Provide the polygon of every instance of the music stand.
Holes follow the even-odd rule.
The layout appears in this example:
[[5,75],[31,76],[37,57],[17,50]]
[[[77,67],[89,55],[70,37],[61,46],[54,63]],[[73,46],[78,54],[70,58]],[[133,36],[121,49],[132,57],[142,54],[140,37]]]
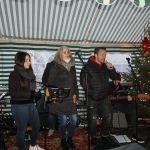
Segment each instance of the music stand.
[[[134,100],[135,104],[136,116],[136,123],[135,128],[136,132],[135,130],[136,134],[135,132],[136,138],[139,138],[138,137],[138,96],[139,92],[142,93],[142,90],[140,86],[139,81],[137,77],[136,73],[135,73],[130,61],[130,58],[127,58],[127,61],[129,66],[131,70],[131,74],[132,74],[134,80],[133,81],[133,87],[135,88],[134,92],[135,92]],[[136,139],[136,140],[137,143],[137,139]]]
[[90,122],[89,114],[89,110],[93,108],[89,106],[89,102],[88,93],[89,92],[88,85],[88,74],[86,65],[84,61],[83,60],[83,59],[78,52],[76,53],[78,57],[82,63],[84,68],[85,76],[84,75],[85,79],[85,83],[86,87],[85,92],[86,90],[85,95],[86,100],[87,112],[87,128],[88,132],[87,130],[88,134],[88,150],[90,150],[91,144],[91,139],[90,130],[89,123],[90,125],[89,121]]
[[48,86],[47,88],[48,88],[49,93],[50,93],[47,101],[49,102],[53,101],[61,103],[63,102],[63,99],[69,97],[70,92],[70,88],[62,88],[64,87],[57,88],[53,88]]

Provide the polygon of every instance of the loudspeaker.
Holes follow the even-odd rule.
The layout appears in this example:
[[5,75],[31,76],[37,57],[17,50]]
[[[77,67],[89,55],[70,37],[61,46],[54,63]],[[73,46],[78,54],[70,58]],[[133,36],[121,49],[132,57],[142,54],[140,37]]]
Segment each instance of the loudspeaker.
[[115,112],[114,111],[113,116],[112,122],[113,128],[127,128],[128,126],[126,118],[124,113],[120,112]]
[[147,150],[145,148],[140,145],[136,143],[129,143],[131,144],[127,144],[113,149],[108,149],[111,150]]

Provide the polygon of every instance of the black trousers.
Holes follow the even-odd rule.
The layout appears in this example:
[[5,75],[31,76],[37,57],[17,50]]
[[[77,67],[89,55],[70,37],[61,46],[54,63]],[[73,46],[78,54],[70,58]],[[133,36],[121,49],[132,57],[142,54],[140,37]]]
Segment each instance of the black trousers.
[[93,137],[96,135],[97,129],[96,120],[98,117],[102,118],[102,120],[101,131],[102,135],[108,135],[110,130],[111,122],[111,109],[110,104],[108,98],[104,98],[106,99],[100,99],[99,101],[95,101],[91,99],[89,99],[88,110],[88,126],[89,132],[92,138]]

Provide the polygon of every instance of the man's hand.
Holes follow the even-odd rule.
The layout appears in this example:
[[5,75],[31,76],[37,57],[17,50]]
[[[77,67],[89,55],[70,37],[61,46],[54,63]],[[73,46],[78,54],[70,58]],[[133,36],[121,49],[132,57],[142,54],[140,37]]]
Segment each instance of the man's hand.
[[129,94],[128,97],[128,101],[132,101],[132,98]]
[[113,65],[109,62],[105,62],[106,65],[109,70],[112,70],[113,69]]

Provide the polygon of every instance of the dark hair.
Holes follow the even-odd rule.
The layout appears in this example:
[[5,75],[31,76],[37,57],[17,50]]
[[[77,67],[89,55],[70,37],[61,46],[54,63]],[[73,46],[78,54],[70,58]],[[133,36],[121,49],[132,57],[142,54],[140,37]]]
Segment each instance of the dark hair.
[[[30,56],[27,52],[17,52],[15,56],[15,64],[21,66],[21,68],[24,68],[25,57],[27,56],[31,57]],[[20,81],[21,87],[28,87],[28,80],[27,82],[26,78],[24,78],[21,74],[20,77]],[[29,70],[33,71],[32,70],[32,67],[30,66]]]
[[19,65],[23,67],[24,66],[25,58],[28,54],[29,58],[31,56],[26,52],[17,52],[17,54],[15,56],[15,64]]
[[121,75],[118,71],[116,74],[116,80],[122,81],[121,80]]
[[94,54],[98,54],[99,51],[102,50],[106,51],[106,48],[104,47],[96,47],[94,50]]

